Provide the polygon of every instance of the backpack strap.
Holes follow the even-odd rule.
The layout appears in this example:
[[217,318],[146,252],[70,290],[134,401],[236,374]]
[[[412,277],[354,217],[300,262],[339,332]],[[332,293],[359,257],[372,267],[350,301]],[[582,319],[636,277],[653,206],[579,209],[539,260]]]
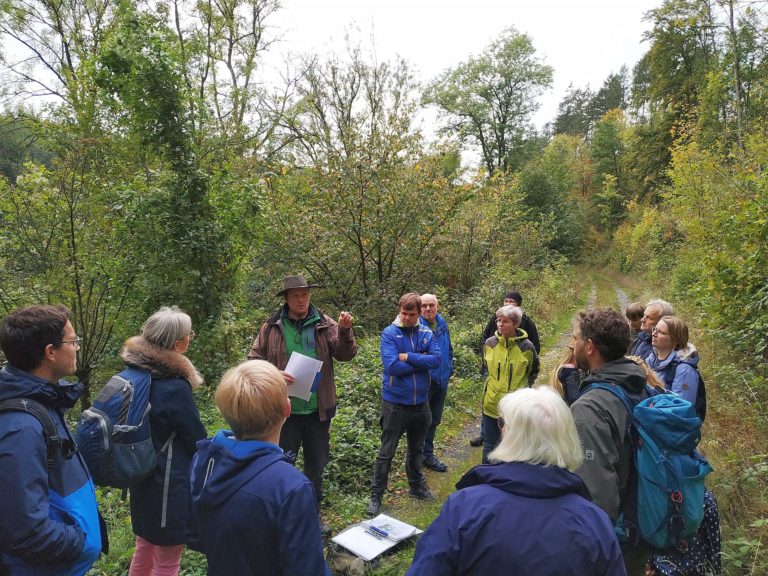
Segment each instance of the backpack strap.
[[47,467],[49,471],[53,469],[55,465],[56,452],[61,451],[62,443],[62,439],[59,435],[56,425],[51,416],[47,408],[39,402],[30,398],[13,398],[0,401],[0,412],[15,411],[22,412],[26,412],[36,417],[43,427],[47,452]]
[[634,406],[623,388],[616,384],[599,382],[589,384],[581,393],[582,395],[590,390],[595,389],[605,390],[611,393],[622,401],[622,403],[625,407],[629,415],[629,422],[631,422],[634,409]]

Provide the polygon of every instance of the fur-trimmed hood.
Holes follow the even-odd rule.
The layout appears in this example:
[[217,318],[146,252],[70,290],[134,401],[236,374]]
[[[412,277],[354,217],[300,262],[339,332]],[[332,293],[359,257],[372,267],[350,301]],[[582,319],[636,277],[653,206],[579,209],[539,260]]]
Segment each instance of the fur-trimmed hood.
[[180,377],[186,379],[194,390],[203,383],[203,378],[188,358],[180,353],[153,345],[141,336],[135,336],[126,340],[121,355],[126,364],[148,371],[154,378],[161,378]]

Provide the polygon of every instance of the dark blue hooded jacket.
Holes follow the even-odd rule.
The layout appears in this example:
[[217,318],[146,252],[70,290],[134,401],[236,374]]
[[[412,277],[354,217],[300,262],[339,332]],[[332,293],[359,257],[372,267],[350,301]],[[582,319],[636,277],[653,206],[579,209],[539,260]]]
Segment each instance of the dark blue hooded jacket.
[[[446,321],[440,314],[436,314],[436,327],[434,334],[440,350],[441,362],[439,366],[430,370],[430,376],[432,381],[439,383],[442,389],[446,388],[450,379],[454,372],[453,351],[451,342],[449,329]],[[420,316],[419,321],[422,326],[431,329],[428,323],[424,318]]]
[[579,477],[563,468],[513,462],[478,466],[468,472],[457,484],[458,491],[449,496],[436,520],[431,524],[419,541],[409,575],[439,575],[443,576],[503,574],[546,576],[626,576],[621,553],[612,524],[605,512],[589,501],[589,493]]
[[[70,450],[56,450],[52,471],[47,468],[47,451],[43,426],[34,415],[18,411],[0,412],[0,546],[0,562],[10,576],[45,575],[72,576],[86,574],[102,550],[102,540],[94,486],[87,469],[79,454]],[[0,372],[0,400],[23,397],[35,400],[47,407],[61,437],[68,446],[74,447],[74,441],[64,421],[64,412],[73,406],[82,391],[82,385],[62,381],[57,385],[7,364]]]
[[320,528],[313,485],[304,475],[291,464],[277,445],[255,440],[237,441],[230,431],[219,431],[213,439],[197,442],[198,450],[192,461],[191,478],[192,507],[190,515],[188,544],[208,556],[208,576],[322,576],[331,574],[324,560]]
[[653,352],[652,339],[652,334],[645,331],[640,331],[637,335],[632,347],[631,348],[628,355],[637,356],[643,359],[647,358],[647,356]]

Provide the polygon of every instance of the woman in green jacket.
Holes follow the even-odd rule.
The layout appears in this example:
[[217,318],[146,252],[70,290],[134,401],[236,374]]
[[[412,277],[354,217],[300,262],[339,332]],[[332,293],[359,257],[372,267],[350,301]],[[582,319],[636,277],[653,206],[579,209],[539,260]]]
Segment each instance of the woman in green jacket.
[[532,386],[539,372],[539,360],[534,346],[527,337],[527,333],[521,329],[522,311],[520,307],[507,305],[496,310],[497,330],[495,335],[487,339],[483,348],[483,359],[489,375],[484,389],[482,427],[484,437],[483,448],[483,463],[488,463],[488,455],[498,444],[500,438],[498,401],[508,393],[526,386]]

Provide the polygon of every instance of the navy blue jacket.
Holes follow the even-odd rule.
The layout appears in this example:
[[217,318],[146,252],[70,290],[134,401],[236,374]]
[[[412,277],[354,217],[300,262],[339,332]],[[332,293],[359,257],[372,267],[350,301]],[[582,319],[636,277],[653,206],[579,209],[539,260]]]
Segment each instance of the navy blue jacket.
[[[78,453],[58,449],[53,469],[49,472],[47,468],[47,451],[43,426],[35,416],[18,411],[0,413],[0,561],[10,576],[43,575],[72,576],[86,574],[103,548],[94,486],[84,462]],[[15,368],[9,364],[0,371],[0,400],[23,397],[34,399],[47,407],[61,437],[74,448],[74,441],[65,423],[64,412],[73,406],[82,390],[82,385],[61,381],[58,385]]]
[[291,464],[277,445],[255,440],[237,441],[230,431],[219,431],[213,439],[198,442],[198,450],[193,460],[191,472],[192,509],[190,515],[189,545],[207,555],[209,576],[331,576],[323,556],[323,548],[313,484]]
[[628,355],[633,356],[637,356],[645,360],[653,351],[652,342],[652,336],[649,332],[639,331],[637,335],[636,339],[630,349]]
[[[430,329],[418,323],[413,327],[402,327],[399,314],[394,322],[384,329],[381,334],[380,350],[383,367],[382,396],[385,401],[403,405],[418,405],[427,402],[430,383],[430,370],[437,368],[441,362],[440,349],[436,338]],[[407,361],[399,360],[399,353],[408,353]]]
[[152,475],[130,488],[131,521],[134,533],[155,545],[164,546],[180,545],[185,542],[189,504],[189,468],[199,440],[206,438],[207,432],[201,421],[194,399],[191,386],[193,382],[199,384],[201,379],[191,362],[182,354],[150,345],[147,341],[140,337],[133,337],[126,341],[122,353],[127,365],[148,371],[152,376],[149,398],[151,409],[149,415],[153,443],[157,453],[157,466]]
[[612,523],[604,512],[590,501],[586,487],[576,475],[562,468],[514,462],[478,466],[469,471],[457,484],[458,491],[449,496],[439,515],[419,540],[409,575],[439,575],[444,576],[506,574],[546,576],[625,576],[626,572]]
[[[436,314],[436,328],[434,332],[440,350],[441,362],[439,366],[430,370],[430,374],[431,380],[438,383],[444,389],[446,388],[450,379],[454,372],[453,351],[451,342],[449,329],[446,321],[440,314]],[[422,316],[419,319],[420,324],[431,329],[426,320]]]

